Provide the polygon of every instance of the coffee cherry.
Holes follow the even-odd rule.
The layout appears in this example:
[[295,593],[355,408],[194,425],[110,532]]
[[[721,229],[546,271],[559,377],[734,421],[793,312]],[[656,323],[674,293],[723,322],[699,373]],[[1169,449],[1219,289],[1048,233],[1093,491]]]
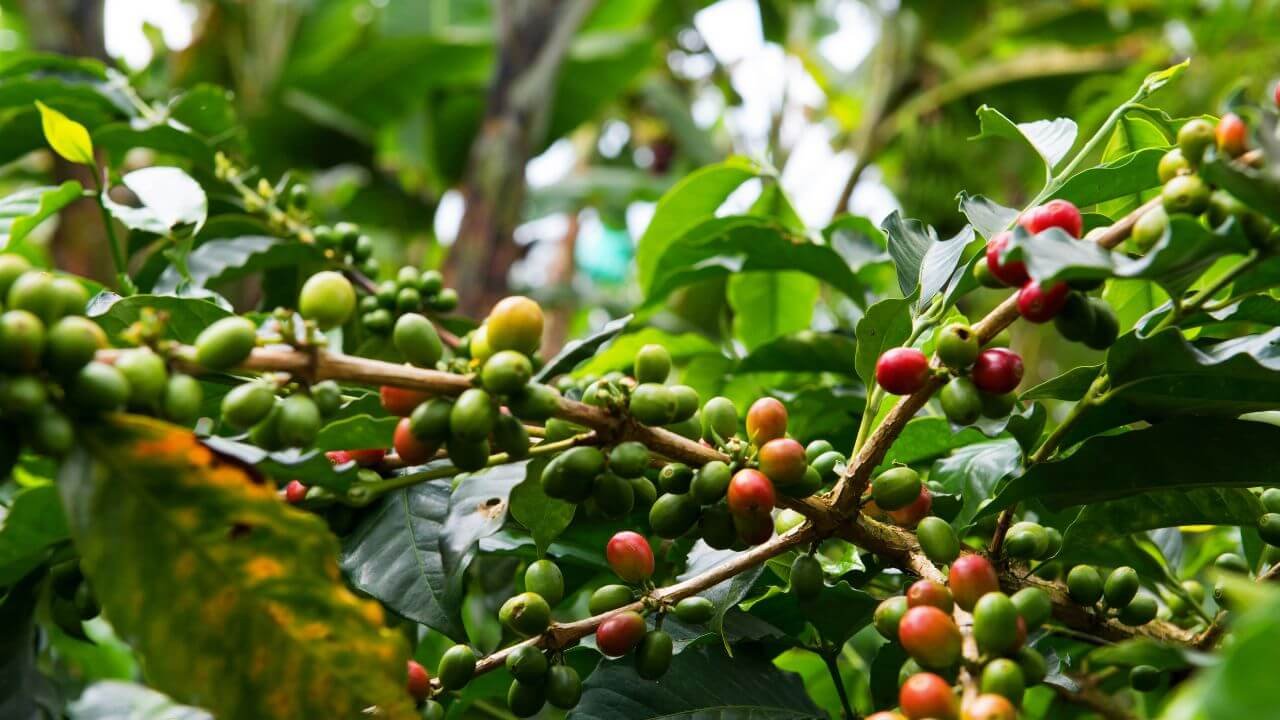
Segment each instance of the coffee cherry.
[[645,383],[637,386],[632,392],[629,402],[628,409],[634,418],[643,424],[651,426],[658,426],[667,424],[675,420],[678,410],[678,401],[671,389],[667,386],[655,383]]
[[938,517],[931,516],[920,519],[916,531],[918,540],[926,556],[934,563],[945,564],[953,561],[960,555],[960,542],[958,536],[950,524]]
[[840,452],[833,450],[822,454],[812,461],[810,466],[818,475],[820,483],[825,483],[834,482],[839,474],[840,466],[846,464],[846,458]]
[[335,271],[323,271],[309,277],[301,289],[298,304],[298,311],[305,318],[314,321],[321,330],[327,330],[343,325],[352,315],[356,306],[356,295],[350,281],[340,273]]
[[472,388],[465,391],[457,397],[450,412],[450,437],[478,440],[487,437],[492,430],[496,421],[496,413],[491,396],[485,390]]
[[1095,350],[1103,350],[1111,346],[1116,341],[1119,331],[1119,321],[1115,313],[1104,299],[1089,297],[1088,301],[1093,312],[1094,322],[1092,332],[1083,340],[1086,346]]
[[612,472],[605,472],[596,478],[590,500],[599,511],[606,517],[623,517],[630,513],[635,507],[635,493],[629,480],[620,477]]
[[252,322],[245,318],[234,316],[220,319],[204,329],[197,337],[194,344],[196,363],[213,370],[226,370],[238,365],[248,358],[256,342],[256,328]]
[[913,675],[901,686],[899,694],[899,707],[910,720],[957,720],[959,713],[959,704],[949,683],[934,673],[921,672]]
[[1190,164],[1184,156],[1179,148],[1175,147],[1164,154],[1159,161],[1157,169],[1159,181],[1163,184],[1179,174],[1190,172],[1191,168]]
[[[69,316],[61,319],[48,329],[45,356],[51,371],[62,376],[70,375],[92,360],[98,350],[107,347],[107,339],[103,330],[94,322],[83,316]],[[30,351],[29,341],[10,337],[9,318],[11,314],[27,315],[22,321],[28,329],[34,328],[33,321],[38,323],[38,319],[22,311],[11,311],[0,316],[0,352],[7,365],[19,369],[30,369],[35,367],[35,360],[25,353]],[[15,352],[24,353],[18,356]]]
[[1069,572],[1067,578],[1068,593],[1073,601],[1084,606],[1093,606],[1103,595],[1103,581],[1095,567],[1085,565],[1078,565]]
[[1103,586],[1103,597],[1107,605],[1112,608],[1121,608],[1129,604],[1134,598],[1138,591],[1140,582],[1138,575],[1132,567],[1122,566],[1113,570],[1108,576]]
[[1015,661],[1004,658],[997,658],[987,663],[982,672],[980,682],[981,691],[985,694],[994,694],[1006,699],[1016,706],[1021,703],[1026,684],[1021,668]]
[[1035,523],[1027,522],[1019,522],[1009,529],[1004,542],[1004,553],[1010,557],[1023,559],[1042,558],[1047,553],[1049,541],[1048,534],[1043,527]]
[[429,443],[422,440],[412,432],[411,422],[410,418],[400,418],[395,427],[393,438],[393,446],[401,460],[408,465],[422,465],[433,459],[439,447],[439,443]]
[[1021,357],[1008,349],[996,347],[983,350],[979,355],[971,371],[971,377],[978,389],[986,393],[1000,395],[1013,391],[1021,381],[1023,374],[1023,365]]
[[524,592],[510,598],[500,607],[499,618],[502,624],[518,634],[528,636],[540,634],[546,629],[550,621],[550,609],[548,604],[542,596],[532,592]]
[[[44,323],[34,314],[26,310],[11,310],[0,315],[0,363],[6,368],[14,370],[33,370],[39,367],[42,355],[46,346],[46,333]],[[83,366],[83,361],[75,370]],[[91,354],[88,359],[93,359]]]
[[286,502],[292,505],[297,505],[304,501],[308,488],[298,480],[294,479],[289,481],[284,488],[284,498]]
[[673,640],[669,634],[660,630],[651,630],[644,635],[636,649],[635,664],[637,674],[642,678],[648,680],[656,680],[662,677],[670,667],[673,654]]
[[103,412],[116,410],[122,407],[129,397],[129,385],[122,373],[113,366],[95,361],[87,364],[78,372],[71,382],[67,397],[68,401],[79,408],[89,412]]
[[580,700],[582,695],[582,683],[577,671],[567,665],[559,664],[551,667],[546,676],[545,689],[546,699],[548,703],[555,707],[566,710],[574,708]]
[[507,405],[510,411],[519,418],[529,420],[545,420],[551,417],[559,407],[560,393],[552,387],[538,383],[529,383],[518,391],[507,398]]
[[1017,711],[1013,704],[1007,699],[1000,695],[987,693],[979,695],[965,705],[963,709],[963,720],[1017,720]]
[[32,268],[31,263],[23,256],[13,253],[1,253],[0,258],[0,298],[6,298],[12,286],[17,279]]
[[7,295],[6,307],[15,310],[22,310],[30,312],[39,318],[46,325],[50,325],[63,315],[63,300],[55,283],[54,276],[47,272],[32,270],[21,274],[12,284]]
[[904,716],[896,712],[888,711],[879,711],[867,717],[867,720],[905,720]]
[[1223,553],[1215,559],[1214,564],[1216,568],[1223,571],[1248,575],[1250,572],[1250,567],[1243,557],[1234,553]]
[[1063,338],[1073,342],[1081,342],[1093,332],[1095,320],[1092,307],[1086,296],[1078,292],[1069,292],[1066,297],[1060,311],[1054,318],[1054,324],[1057,331]]
[[1157,615],[1158,607],[1154,597],[1147,595],[1136,595],[1129,603],[1119,610],[1119,619],[1122,623],[1135,627],[1144,625],[1152,621]]
[[769,441],[760,447],[758,455],[759,469],[776,485],[788,485],[796,483],[802,479],[807,467],[804,448],[795,440],[788,438],[779,438]]
[[773,522],[770,513],[766,511],[751,511],[753,512],[731,513],[733,527],[739,538],[748,545],[758,545],[770,539],[773,533]]
[[512,296],[503,299],[494,306],[485,322],[487,343],[491,351],[512,350],[531,356],[535,354],[541,343],[544,321],[542,309],[535,301],[523,296]]
[[683,535],[693,528],[698,521],[700,508],[699,504],[688,494],[668,493],[660,496],[653,502],[648,515],[650,528],[657,536],[667,539],[674,539]]
[[1188,121],[1180,128],[1177,134],[1177,144],[1185,159],[1193,166],[1197,166],[1200,162],[1206,149],[1215,142],[1215,128],[1213,124],[1201,118],[1197,118]]
[[750,406],[746,419],[746,429],[749,440],[758,447],[771,440],[783,437],[786,431],[788,418],[787,411],[781,402],[773,398],[765,397],[757,400]]
[[709,505],[717,502],[725,497],[732,476],[732,472],[728,465],[721,461],[716,460],[709,462],[696,472],[691,482],[690,493],[697,502],[704,505]]
[[1056,199],[1022,214],[1017,223],[1033,235],[1053,227],[1060,228],[1075,238],[1080,238],[1083,226],[1083,220],[1080,212],[1076,206],[1067,200]]
[[898,629],[902,618],[910,608],[908,599],[903,596],[893,596],[882,601],[877,607],[873,615],[873,624],[878,632],[887,640],[894,641],[898,640]]
[[634,364],[634,376],[639,383],[664,383],[671,372],[672,360],[670,354],[664,346],[657,344],[647,344],[640,348],[635,357]]
[[233,429],[245,430],[263,420],[274,406],[275,396],[273,387],[264,382],[252,381],[237,386],[224,396],[221,405],[222,420]]
[[618,584],[603,585],[593,592],[589,598],[588,607],[590,615],[598,615],[624,606],[634,601],[634,592],[629,586]]
[[1228,157],[1237,157],[1245,152],[1248,142],[1248,128],[1242,119],[1236,113],[1228,112],[1219,119],[1215,131],[1216,142],[1219,152]]
[[528,566],[524,574],[525,590],[541,595],[551,606],[559,603],[564,594],[564,578],[559,568],[553,561],[546,559],[539,559]]
[[411,364],[419,367],[433,368],[443,355],[443,344],[432,322],[424,316],[416,313],[406,313],[396,320],[393,332],[393,343],[402,356]]
[[622,531],[614,535],[608,542],[606,548],[606,558],[614,572],[623,580],[630,583],[638,583],[651,578],[654,568],[654,557],[648,541],[641,535],[632,531]]
[[528,358],[519,352],[505,350],[497,352],[488,359],[482,367],[481,380],[484,387],[490,393],[500,395],[512,394],[521,390],[530,380],[533,373],[532,366]]
[[816,599],[825,587],[825,581],[823,572],[820,562],[810,554],[799,554],[793,562],[789,575],[791,592],[802,602]]
[[919,475],[915,470],[905,466],[897,466],[884,471],[871,482],[871,495],[878,507],[887,511],[899,510],[910,505],[919,498],[922,486]]
[[738,430],[739,422],[735,406],[729,399],[722,397],[713,397],[704,404],[701,410],[701,416],[702,438],[712,443],[722,442],[735,436]]
[[1140,692],[1149,692],[1156,689],[1159,685],[1161,680],[1161,673],[1159,669],[1153,666],[1147,665],[1139,665],[1133,667],[1130,672],[1129,681],[1132,688]]
[[1016,607],[1007,595],[1001,592],[995,591],[982,595],[972,609],[974,621],[973,634],[980,650],[986,654],[999,655],[1015,649],[1018,644],[1018,622],[1019,616]]
[[935,607],[929,606],[917,606],[909,609],[902,618],[898,630],[899,641],[911,657],[926,668],[940,670],[949,668],[959,661],[961,654],[962,637],[959,629],[950,615]]
[[1280,513],[1268,512],[1259,517],[1257,523],[1257,527],[1259,534],[1264,542],[1272,546],[1280,546]]
[[944,413],[949,421],[958,425],[968,425],[977,421],[982,413],[982,399],[981,394],[974,383],[968,377],[957,377],[950,380],[939,393],[939,400]]
[[898,395],[909,395],[921,389],[929,378],[929,361],[922,351],[913,348],[901,347],[891,349],[882,354],[877,361],[875,368],[876,382],[888,393]]
[[952,323],[939,331],[936,343],[936,353],[941,362],[952,370],[959,371],[966,369],[974,362],[980,350],[980,342],[975,332],[967,325],[959,323]]
[[638,645],[646,632],[644,617],[633,611],[623,611],[606,618],[596,629],[595,636],[598,649],[605,655],[611,657],[619,657],[625,655]]
[[674,614],[681,622],[689,624],[703,624],[708,622],[714,617],[716,610],[715,604],[707,598],[699,596],[692,596],[680,600],[674,607]]
[[1044,657],[1037,651],[1028,647],[1022,647],[1018,651],[1015,659],[1023,673],[1024,681],[1027,686],[1038,684],[1043,681],[1047,673],[1047,663]]
[[419,701],[425,700],[431,695],[430,675],[421,664],[411,659],[407,665],[407,690],[412,697]]
[[954,609],[954,599],[948,589],[943,585],[928,579],[921,579],[909,586],[905,595],[908,607],[931,606],[950,614]]
[[130,395],[129,404],[135,408],[152,409],[157,408],[162,397],[167,379],[167,370],[164,360],[149,348],[136,348],[121,352],[115,363],[117,369],[123,373],[130,386]]
[[[280,441],[285,445],[291,447],[304,447],[312,444],[318,434],[323,422],[319,411],[314,402],[308,395],[298,393],[285,398],[280,404],[277,430]],[[406,424],[402,418],[401,424]]]
[[993,566],[987,559],[979,555],[964,555],[951,564],[948,583],[958,606],[967,611],[972,611],[980,598],[988,593],[999,591],[998,577]]
[[451,647],[442,655],[437,674],[442,686],[445,690],[457,690],[465,686],[471,679],[475,672],[477,659],[475,653],[469,646],[459,644]]
[[730,511],[736,515],[745,515],[755,513],[770,513],[776,504],[775,488],[769,478],[759,471],[747,468],[740,470],[732,477],[727,492],[727,501]]
[[683,494],[689,491],[694,474],[692,469],[683,463],[668,463],[662,467],[659,473],[659,484],[664,492],[672,494]]
[[1164,185],[1161,194],[1163,208],[1168,214],[1183,213],[1191,215],[1199,215],[1209,208],[1210,190],[1207,184],[1196,174],[1177,176]]
[[1006,286],[1020,287],[1030,279],[1025,263],[1019,260],[1012,260],[1002,263],[1000,259],[1000,255],[1012,240],[1012,234],[1007,231],[1002,231],[994,236],[988,243],[985,250],[986,264],[990,273]]
[[1052,613],[1052,604],[1050,598],[1043,590],[1033,587],[1025,587],[1013,594],[1010,599],[1028,628],[1033,629],[1037,628],[1050,618]]
[[514,679],[508,689],[507,698],[507,703],[509,711],[518,718],[532,717],[541,711],[546,701],[544,684],[527,684]]
[[1038,281],[1031,280],[1018,291],[1017,302],[1020,315],[1029,321],[1035,323],[1043,323],[1053,319],[1062,309],[1066,301],[1070,288],[1066,282],[1056,282],[1044,288]]
[[546,681],[549,664],[546,657],[540,648],[530,645],[522,645],[513,649],[505,661],[505,666],[515,679],[527,684],[536,685]]
[[603,453],[599,449],[592,447],[576,447],[565,452],[553,459],[543,470],[540,480],[544,491],[548,496],[572,502],[582,502],[590,496],[594,479],[604,470],[605,460]]

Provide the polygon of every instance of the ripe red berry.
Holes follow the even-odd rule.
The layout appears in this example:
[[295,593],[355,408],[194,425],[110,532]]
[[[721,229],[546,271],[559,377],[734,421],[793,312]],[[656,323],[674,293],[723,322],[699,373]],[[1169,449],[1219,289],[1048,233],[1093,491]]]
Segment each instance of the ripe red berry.
[[931,512],[932,500],[931,493],[927,487],[922,485],[919,496],[911,504],[899,509],[887,512],[889,516],[896,525],[909,528],[914,527]]
[[980,695],[968,702],[964,708],[964,720],[1017,720],[1016,708],[1006,697],[992,693]]
[[377,448],[370,448],[342,451],[338,452],[345,452],[349,455],[350,459],[355,460],[362,467],[370,467],[382,462],[386,454],[385,449]]
[[606,556],[609,565],[620,578],[629,583],[638,583],[652,576],[654,569],[654,555],[646,538],[634,531],[622,531],[615,534],[607,543]]
[[898,713],[890,711],[879,711],[867,717],[867,720],[904,720],[904,716]]
[[606,618],[597,628],[595,635],[598,649],[607,656],[614,657],[619,657],[626,654],[636,646],[644,636],[646,630],[644,618],[639,613],[632,611],[624,611]]
[[804,446],[792,438],[777,438],[769,441],[760,447],[758,457],[760,470],[776,485],[788,485],[801,481],[808,466]]
[[426,393],[389,386],[382,386],[379,393],[382,406],[389,413],[399,416],[409,416],[418,405],[429,397]]
[[784,405],[779,401],[770,397],[757,399],[749,408],[746,419],[746,427],[749,440],[759,447],[771,440],[783,437],[786,431],[788,415]]
[[1239,116],[1234,113],[1228,112],[1219,119],[1215,132],[1216,140],[1219,151],[1231,157],[1236,157],[1243,153],[1247,147],[1247,126]]
[[294,479],[289,481],[284,489],[284,497],[287,503],[296,505],[302,502],[305,498],[308,488],[298,480]]
[[408,465],[419,465],[427,463],[434,457],[437,447],[424,443],[413,434],[410,429],[410,418],[402,417],[397,424],[393,436],[393,445],[401,460]]
[[950,614],[954,608],[954,600],[950,592],[943,584],[927,579],[921,579],[911,585],[906,592],[906,596],[909,607],[931,606]]
[[901,710],[911,720],[922,720],[929,718],[936,720],[956,720],[958,713],[958,703],[950,684],[939,676],[931,673],[918,673],[909,677],[900,689],[899,702]]
[[774,486],[767,476],[757,470],[747,468],[738,471],[731,479],[727,492],[727,503],[730,511],[736,515],[751,515],[771,512],[777,502]]
[[1011,240],[1012,234],[1006,230],[998,233],[988,242],[985,252],[987,265],[992,275],[1008,286],[1019,287],[1026,283],[1030,278],[1024,262],[1015,259],[1001,264],[1000,255]]
[[1060,199],[1056,199],[1023,214],[1017,222],[1030,233],[1035,234],[1052,227],[1060,228],[1075,238],[1081,237],[1083,226],[1082,216],[1078,208],[1071,202]]
[[909,395],[921,389],[929,378],[929,365],[927,356],[919,350],[913,348],[899,347],[887,351],[881,355],[877,361],[875,369],[876,381],[886,392],[897,395]]
[[1022,287],[1018,293],[1017,300],[1020,315],[1032,323],[1043,323],[1052,320],[1062,309],[1066,302],[1070,288],[1066,282],[1056,282],[1045,289],[1038,281],[1032,280]]
[[427,670],[419,663],[412,659],[407,662],[407,689],[411,696],[420,702],[429,698],[431,693],[430,676]]
[[933,606],[918,606],[909,609],[900,622],[898,628],[898,638],[905,651],[923,667],[941,670],[953,666],[961,657],[962,637],[959,629],[951,615]]
[[325,453],[326,457],[334,465],[342,465],[352,461],[355,459],[349,451],[341,450],[337,450],[333,451],[329,451]]
[[1023,364],[1019,355],[1005,348],[996,347],[983,350],[979,355],[971,371],[971,379],[981,391],[995,395],[1002,395],[1013,391],[1021,381],[1023,374]]
[[994,568],[986,558],[974,553],[962,556],[953,562],[949,571],[948,583],[956,604],[966,611],[971,611],[982,596],[990,592],[995,592],[999,590],[998,576]]

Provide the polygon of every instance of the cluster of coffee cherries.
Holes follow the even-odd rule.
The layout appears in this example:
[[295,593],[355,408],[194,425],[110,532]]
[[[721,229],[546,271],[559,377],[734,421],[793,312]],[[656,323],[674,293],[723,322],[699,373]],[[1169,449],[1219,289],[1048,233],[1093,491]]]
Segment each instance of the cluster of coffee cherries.
[[1115,568],[1104,579],[1098,569],[1089,565],[1077,565],[1068,572],[1066,580],[1069,594],[1073,601],[1087,607],[1093,607],[1102,601],[1102,608],[1109,613],[1113,613],[1124,624],[1137,627],[1148,623],[1157,616],[1158,606],[1154,596],[1139,593],[1139,576],[1133,568],[1125,566]]
[[1265,512],[1258,519],[1257,526],[1260,537],[1268,545],[1274,547],[1280,547],[1280,488],[1269,488],[1262,493],[1261,500]]
[[1227,113],[1215,123],[1202,118],[1195,118],[1185,123],[1177,132],[1177,147],[1170,149],[1161,159],[1158,166],[1159,179],[1163,184],[1161,192],[1161,205],[1143,214],[1134,225],[1131,238],[1134,248],[1143,253],[1149,251],[1165,236],[1171,216],[1181,215],[1200,217],[1212,228],[1219,228],[1229,220],[1234,220],[1247,240],[1256,247],[1271,248],[1275,246],[1278,234],[1276,227],[1263,215],[1249,208],[1225,189],[1215,189],[1199,175],[1198,170],[1212,148],[1218,157],[1238,158],[1248,149],[1248,127],[1241,117],[1233,113]]
[[411,266],[404,266],[398,271],[394,280],[389,279],[378,284],[375,293],[360,298],[359,307],[361,324],[369,332],[378,335],[390,334],[400,318],[405,315],[432,312],[449,312],[456,308],[459,299],[456,290],[445,286],[442,274],[436,270],[421,271]]
[[[1026,587],[1009,596],[1000,591],[997,574],[990,561],[979,555],[952,556],[946,585],[924,578],[907,587],[906,592],[883,600],[874,613],[874,626],[885,638],[900,643],[910,658],[900,671],[899,711],[885,711],[872,716],[875,720],[925,719],[956,720],[961,717],[988,720],[1015,720],[1025,689],[1044,680],[1047,662],[1039,652],[1025,644],[1028,635],[1051,617],[1051,598],[1040,588]],[[956,607],[972,614],[972,633],[979,655],[970,662],[963,657],[963,636],[953,614]],[[953,687],[960,667],[965,666],[974,676],[981,692],[962,706]]]

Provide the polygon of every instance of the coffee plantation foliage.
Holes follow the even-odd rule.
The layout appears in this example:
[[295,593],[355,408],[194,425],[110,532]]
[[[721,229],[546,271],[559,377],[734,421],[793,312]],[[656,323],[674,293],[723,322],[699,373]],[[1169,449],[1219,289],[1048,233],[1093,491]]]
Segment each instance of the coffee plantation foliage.
[[[767,166],[737,157],[693,172],[664,195],[637,251],[643,305],[553,354],[542,351],[544,310],[531,298],[508,296],[479,319],[456,315],[459,293],[435,270],[379,268],[360,226],[313,224],[305,183],[260,175],[232,139],[235,119],[207,88],[153,104],[95,63],[32,55],[4,66],[5,110],[39,113],[39,140],[91,180],[23,189],[0,200],[0,401],[3,453],[1,717],[61,716],[50,676],[94,666],[97,680],[70,708],[77,717],[142,717],[297,718],[408,717],[743,718],[1255,718],[1276,717],[1275,648],[1280,638],[1280,596],[1266,584],[1280,566],[1280,489],[1266,489],[1279,457],[1280,138],[1270,97],[1218,117],[1172,118],[1157,108],[1184,66],[1153,74],[1086,139],[1070,118],[1016,120],[983,106],[977,142],[1042,160],[1045,180],[1024,209],[952,188],[968,225],[952,238],[894,213],[880,226],[846,214],[824,228],[803,227]],[[683,287],[730,275],[750,279],[735,307],[752,324],[820,298],[836,319],[831,330],[794,332],[744,351],[652,328],[644,318]],[[80,199],[100,207],[117,273],[110,288],[58,271],[30,239],[34,227]],[[1034,385],[1006,330],[1019,322],[1080,345],[1089,361]],[[758,179],[764,199],[739,215],[716,213],[730,193]],[[262,279],[258,305],[234,308],[218,290],[243,279]],[[125,171],[121,158],[136,147],[151,150],[155,164]]]

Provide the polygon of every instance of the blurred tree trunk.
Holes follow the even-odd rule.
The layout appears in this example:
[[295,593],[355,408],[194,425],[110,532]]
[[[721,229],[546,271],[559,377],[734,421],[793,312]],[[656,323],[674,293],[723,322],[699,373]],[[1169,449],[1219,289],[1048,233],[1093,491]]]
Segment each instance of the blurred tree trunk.
[[497,44],[497,56],[481,130],[473,145],[463,189],[466,206],[457,240],[446,263],[450,284],[460,290],[462,312],[474,315],[484,312],[507,291],[508,270],[520,254],[512,238],[526,196],[525,164],[544,138],[552,104],[558,72],[574,35],[593,5],[595,0],[505,0],[494,4]]
[[[105,45],[104,18],[104,0],[23,0],[23,9],[28,19],[34,45],[42,51],[108,61]],[[55,265],[64,270],[111,284],[113,276],[107,238],[97,206],[90,199],[81,199],[64,209],[50,248]],[[86,189],[95,187],[91,169],[55,157],[55,181],[78,180]]]

